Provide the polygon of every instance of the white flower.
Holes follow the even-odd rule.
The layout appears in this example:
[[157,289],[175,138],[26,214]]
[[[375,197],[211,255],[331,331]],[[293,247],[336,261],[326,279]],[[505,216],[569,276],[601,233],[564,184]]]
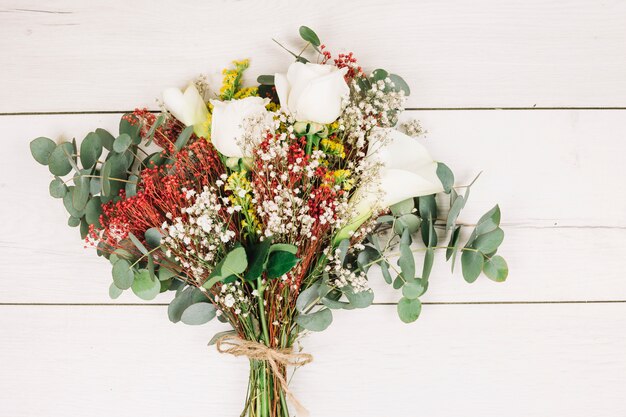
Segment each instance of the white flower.
[[426,148],[416,140],[394,129],[374,128],[369,138],[368,157],[376,156],[382,164],[379,186],[381,192],[377,192],[369,187],[364,187],[356,191],[353,198],[357,203],[355,208],[356,214],[344,228],[336,235],[335,242],[346,238],[371,216],[375,209],[384,209],[409,198],[435,194],[443,191],[443,186],[437,175],[437,162],[433,160]]
[[246,118],[255,114],[266,112],[265,106],[269,103],[269,99],[258,97],[248,97],[243,99],[226,101],[210,100],[213,107],[211,133],[211,141],[219,152],[228,157],[245,157],[240,142],[241,137],[244,132],[243,127],[243,123]]
[[194,84],[190,84],[183,93],[177,88],[169,88],[163,91],[162,97],[165,107],[172,115],[186,126],[194,126],[194,132],[199,136],[206,137],[207,131],[205,124],[208,114],[208,110],[206,104]]
[[324,124],[332,123],[341,115],[342,107],[342,98],[349,93],[349,88],[344,78],[348,68],[339,69],[335,66],[295,62],[289,66],[287,74],[275,73],[275,85],[281,106],[291,112],[298,121],[314,122]]

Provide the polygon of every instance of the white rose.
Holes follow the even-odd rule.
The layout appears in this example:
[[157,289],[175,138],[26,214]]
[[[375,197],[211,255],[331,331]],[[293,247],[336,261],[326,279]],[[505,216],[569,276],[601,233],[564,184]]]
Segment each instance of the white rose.
[[433,160],[427,149],[416,140],[394,129],[374,128],[369,136],[368,157],[375,157],[382,163],[379,188],[383,195],[370,187],[364,187],[355,191],[354,197],[356,216],[336,235],[335,242],[339,241],[349,237],[351,232],[356,231],[358,227],[370,218],[374,210],[387,208],[406,199],[439,193],[445,189],[437,175],[437,162]]
[[190,84],[183,93],[179,88],[169,88],[163,91],[162,95],[164,106],[172,115],[186,126],[193,126],[197,136],[206,137],[207,132],[205,124],[208,114],[208,109],[203,99],[194,84]]
[[287,74],[275,73],[275,85],[281,106],[291,112],[298,121],[314,122],[324,124],[332,123],[341,115],[342,107],[342,97],[349,93],[349,88],[344,78],[348,68],[339,69],[335,66],[295,62],[289,66]]
[[243,131],[243,123],[246,118],[255,114],[268,112],[265,107],[269,102],[269,99],[258,97],[248,97],[243,99],[226,101],[210,100],[213,106],[211,132],[211,141],[217,150],[224,155],[228,157],[235,157],[239,158],[244,157],[240,142]]

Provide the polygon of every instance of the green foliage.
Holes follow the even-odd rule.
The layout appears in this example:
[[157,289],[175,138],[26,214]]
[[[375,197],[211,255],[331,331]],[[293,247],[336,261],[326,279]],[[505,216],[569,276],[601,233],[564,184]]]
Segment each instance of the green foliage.
[[97,227],[101,227],[99,218],[102,213],[102,205],[101,198],[98,196],[91,198],[86,205],[85,210],[85,218],[88,224],[93,225]]
[[49,186],[49,190],[50,194],[53,198],[63,198],[67,192],[68,188],[60,178],[56,177],[51,182]]
[[483,268],[484,258],[482,253],[474,251],[468,250],[464,250],[461,256],[461,261],[463,276],[465,280],[469,283],[473,282],[477,279],[481,272]]
[[113,151],[113,145],[115,138],[108,131],[104,129],[98,128],[95,132],[99,137],[101,141],[102,146],[109,151]]
[[299,29],[299,33],[302,39],[310,43],[315,47],[319,47],[321,44],[320,40],[318,36],[313,30],[306,26],[301,26]]
[[201,325],[206,323],[213,319],[216,315],[216,309],[214,305],[210,303],[206,302],[199,302],[191,305],[183,311],[181,316],[181,320],[184,324],[191,325]]
[[296,308],[298,312],[303,313],[307,311],[320,299],[319,290],[321,286],[319,282],[312,285],[305,290],[301,291],[296,301]]
[[160,292],[161,286],[160,281],[151,275],[147,269],[140,269],[135,273],[134,280],[131,287],[134,294],[140,298],[147,301],[154,299]]
[[409,86],[403,78],[396,74],[389,74],[390,81],[394,84],[393,89],[394,90],[400,92],[400,91],[404,92],[404,96],[408,96],[412,93]]
[[56,146],[54,150],[50,154],[48,161],[49,170],[53,175],[58,176],[64,176],[71,172],[72,168],[72,164],[70,163],[70,159],[74,153],[74,146],[69,142],[65,142]]
[[113,144],[113,150],[118,153],[122,153],[126,151],[132,143],[132,140],[130,135],[125,133],[121,133],[115,140]]
[[113,265],[112,271],[113,281],[116,287],[122,290],[130,288],[133,284],[135,277],[134,272],[130,264],[127,260],[123,259],[118,259]]
[[80,148],[80,157],[81,163],[84,169],[91,169],[96,163],[98,159],[101,155],[103,150],[102,141],[99,135],[95,132],[91,132],[82,140]]
[[448,166],[443,163],[439,162],[438,161],[437,166],[436,173],[444,188],[444,192],[449,195],[452,190],[454,185],[454,176],[452,172]]
[[332,313],[330,309],[326,308],[323,308],[313,313],[307,314],[299,314],[296,318],[296,323],[303,328],[312,331],[322,331],[326,329],[332,322]]
[[112,299],[116,299],[122,294],[123,290],[119,288],[114,284],[116,283],[111,283],[109,287],[109,297]]
[[261,75],[257,77],[257,82],[262,85],[269,85],[271,86],[275,84],[275,76],[273,75]]
[[397,307],[397,311],[399,316],[402,321],[406,323],[410,323],[416,321],[420,314],[421,310],[421,304],[420,300],[416,298],[412,299],[404,297],[399,300]]
[[38,137],[30,142],[30,150],[33,157],[37,162],[43,165],[48,165],[49,158],[57,146],[55,142],[48,138],[44,137]]
[[149,248],[156,248],[160,246],[163,235],[160,229],[158,228],[154,227],[147,230],[146,229],[145,236],[145,241]]
[[280,277],[288,272],[298,263],[299,259],[293,253],[285,251],[273,251],[269,256],[267,264],[267,276],[270,278],[276,278]]
[[244,276],[245,280],[250,281],[254,281],[261,276],[267,265],[270,248],[273,239],[267,238],[262,241],[256,243],[249,246],[247,251],[248,261],[248,269]]
[[505,260],[499,254],[487,259],[484,264],[483,271],[488,278],[494,281],[499,282],[504,282],[508,276],[508,266]]
[[247,257],[245,249],[241,246],[237,246],[228,253],[216,266],[205,283],[203,285],[204,288],[209,289],[218,282],[222,281],[227,278],[233,275],[237,276],[243,273],[246,269],[248,265]]

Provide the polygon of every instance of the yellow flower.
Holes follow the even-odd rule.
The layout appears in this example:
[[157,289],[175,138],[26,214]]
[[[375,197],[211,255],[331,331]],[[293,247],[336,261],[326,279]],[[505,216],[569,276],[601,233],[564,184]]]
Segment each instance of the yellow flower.
[[[234,69],[225,68],[222,72],[224,76],[220,92],[220,100],[230,100],[234,98],[244,98],[242,97],[234,97],[239,92],[241,85],[241,80],[243,73],[249,66],[249,60],[245,59],[240,61],[233,61]],[[246,97],[253,95],[256,95],[256,91],[248,91]]]
[[325,153],[329,155],[333,155],[337,156],[341,158],[345,158],[345,152],[343,144],[335,140],[325,138],[320,141],[321,148]]

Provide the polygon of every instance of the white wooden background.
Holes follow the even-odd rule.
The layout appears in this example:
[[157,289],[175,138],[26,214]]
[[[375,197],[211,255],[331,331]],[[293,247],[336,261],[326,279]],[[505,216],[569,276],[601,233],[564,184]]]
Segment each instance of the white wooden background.
[[395,318],[396,294],[377,283],[376,305],[366,310],[339,314],[329,330],[305,338],[304,346],[317,360],[297,373],[293,387],[314,417],[355,416],[508,416],[621,417],[626,415],[626,199],[626,1],[503,0],[270,1],[54,1],[0,0],[0,129],[3,144],[0,171],[0,416],[236,416],[244,399],[247,365],[243,360],[220,356],[205,345],[220,323],[195,328],[168,322],[165,297],[148,304],[126,295],[115,301],[108,300],[109,265],[84,249],[76,231],[67,227],[63,206],[46,195],[50,174],[31,159],[27,143],[36,136],[79,138],[95,127],[115,128],[121,112],[140,106],[155,108],[155,99],[164,87],[183,84],[198,74],[216,71],[232,58],[251,57],[253,73],[272,73],[291,60],[269,40],[273,36],[295,46],[299,24],[313,26],[333,51],[351,49],[368,65],[387,68],[405,76],[413,91],[410,115],[419,118],[430,132],[426,141],[434,156],[449,163],[462,184],[483,170],[462,220],[468,223],[499,201],[507,236],[502,249],[512,271],[505,285],[482,279],[470,286],[444,264],[435,270],[420,320],[409,326]]

